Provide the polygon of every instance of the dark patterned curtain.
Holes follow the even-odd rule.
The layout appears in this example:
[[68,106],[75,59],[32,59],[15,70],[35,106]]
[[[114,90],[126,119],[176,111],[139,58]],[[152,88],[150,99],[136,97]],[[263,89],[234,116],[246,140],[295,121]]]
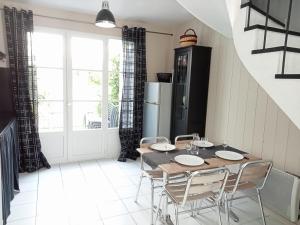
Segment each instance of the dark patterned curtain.
[[123,56],[123,83],[121,107],[119,130],[119,133],[121,145],[121,153],[118,160],[124,162],[129,158],[135,160],[139,155],[136,149],[139,145],[139,142],[142,137],[143,127],[143,111],[144,89],[144,85],[147,77],[146,66],[146,32],[144,28],[129,28],[125,25],[122,30]]
[[32,11],[28,11],[23,10],[19,11],[15,8],[4,7],[6,29],[10,71],[14,103],[16,112],[18,140],[20,152],[19,159],[19,168],[20,172],[32,172],[43,167],[51,168],[41,150],[41,145],[38,132],[37,123],[37,101],[36,78],[36,74],[33,65],[31,50],[31,37],[33,30],[33,16]]

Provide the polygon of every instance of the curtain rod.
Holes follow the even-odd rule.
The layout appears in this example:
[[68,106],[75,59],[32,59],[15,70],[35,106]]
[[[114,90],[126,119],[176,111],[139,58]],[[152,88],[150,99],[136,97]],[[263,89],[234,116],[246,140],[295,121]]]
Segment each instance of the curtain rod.
[[[79,23],[93,25],[95,24],[91,22],[77,20],[64,18],[59,17],[49,16],[38,14],[33,14],[34,16],[46,18],[60,20]],[[160,35],[173,36],[173,34],[171,33],[160,32],[156,31],[146,30],[147,33],[157,34]],[[115,26],[117,27],[113,28],[111,29],[122,29],[122,27]],[[5,10],[2,8],[0,8],[0,10]]]

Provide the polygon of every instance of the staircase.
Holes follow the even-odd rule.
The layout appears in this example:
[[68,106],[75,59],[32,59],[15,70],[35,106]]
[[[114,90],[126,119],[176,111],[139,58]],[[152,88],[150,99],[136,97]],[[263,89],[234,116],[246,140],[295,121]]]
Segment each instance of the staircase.
[[[286,4],[283,15],[279,18],[274,13],[274,2],[279,0],[247,0],[247,2],[241,2],[242,0],[225,0],[226,4],[223,10],[227,12],[228,20],[224,15],[222,20],[229,21],[231,28],[231,36],[233,39],[237,54],[244,65],[249,72],[258,83],[300,130],[300,30],[295,30],[291,29],[291,25],[295,24],[293,20],[293,9],[295,1],[300,4],[300,0],[290,0],[280,1]],[[200,20],[205,22],[209,26],[222,33],[226,36],[230,34],[222,32],[225,28],[219,29],[215,19],[205,18],[198,18],[204,5],[209,3],[206,1],[198,1],[191,5],[190,0],[177,0],[179,3]],[[255,3],[259,3],[264,2],[265,7],[263,9]],[[214,18],[220,10],[219,8],[217,13],[211,12]],[[222,25],[226,26],[227,22]]]

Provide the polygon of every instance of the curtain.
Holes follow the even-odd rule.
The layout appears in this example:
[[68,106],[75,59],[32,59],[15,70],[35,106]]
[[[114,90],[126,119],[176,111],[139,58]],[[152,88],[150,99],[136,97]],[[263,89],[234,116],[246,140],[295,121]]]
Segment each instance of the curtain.
[[122,30],[123,60],[123,84],[121,106],[119,128],[119,134],[121,145],[121,152],[118,160],[124,162],[125,162],[127,158],[135,160],[139,155],[136,149],[139,145],[139,142],[142,137],[143,127],[143,109],[144,91],[144,87],[147,75],[146,66],[146,30],[143,28],[129,28],[125,25]]
[[31,51],[31,37],[33,30],[33,16],[32,11],[28,11],[23,10],[19,11],[15,8],[4,7],[5,22],[7,37],[7,41],[10,71],[13,99],[16,114],[17,124],[17,138],[19,146],[19,172],[33,172],[43,167],[50,168],[50,166],[47,161],[41,150],[41,145],[38,132],[37,121],[37,98],[36,75],[33,65],[33,61]]

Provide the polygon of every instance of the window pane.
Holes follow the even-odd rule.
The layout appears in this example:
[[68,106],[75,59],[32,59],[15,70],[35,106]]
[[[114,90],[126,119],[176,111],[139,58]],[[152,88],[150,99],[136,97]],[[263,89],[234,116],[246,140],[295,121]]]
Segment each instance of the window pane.
[[116,63],[118,63],[121,67],[121,61],[120,61],[122,57],[122,40],[110,39],[108,44],[109,54],[109,71],[111,71],[113,70]]
[[39,130],[42,131],[62,131],[63,129],[63,103],[59,101],[55,102],[51,101],[52,102],[46,101],[40,101],[38,105],[39,119]]
[[73,105],[73,128],[74,130],[83,129],[94,129],[101,128],[102,126],[102,122],[101,103],[99,102],[74,102]]
[[63,100],[63,71],[60,69],[37,68],[37,83],[39,100]]
[[120,74],[119,67],[115,64],[113,69],[109,74],[108,101],[108,126],[109,128],[118,127],[119,115],[119,103],[121,99],[121,92],[120,94],[121,89],[120,78]]
[[63,66],[63,36],[58,34],[42,33],[38,32],[33,34],[33,54],[35,58],[35,65],[38,67],[51,67],[62,68]]
[[72,85],[73,91],[73,99],[76,100],[101,100],[102,90],[102,73],[98,72],[89,71],[85,71],[73,70],[73,87]]
[[121,88],[121,82],[122,78],[121,74],[122,68],[122,40],[110,39],[108,44],[109,60],[109,73],[108,84],[109,82],[108,93],[108,127],[111,128],[118,127],[119,123],[119,103],[121,96],[121,92],[120,94]]
[[102,70],[103,52],[103,42],[100,40],[90,39],[86,38],[72,37],[71,43],[72,57],[72,67],[73,69],[94,70]]

